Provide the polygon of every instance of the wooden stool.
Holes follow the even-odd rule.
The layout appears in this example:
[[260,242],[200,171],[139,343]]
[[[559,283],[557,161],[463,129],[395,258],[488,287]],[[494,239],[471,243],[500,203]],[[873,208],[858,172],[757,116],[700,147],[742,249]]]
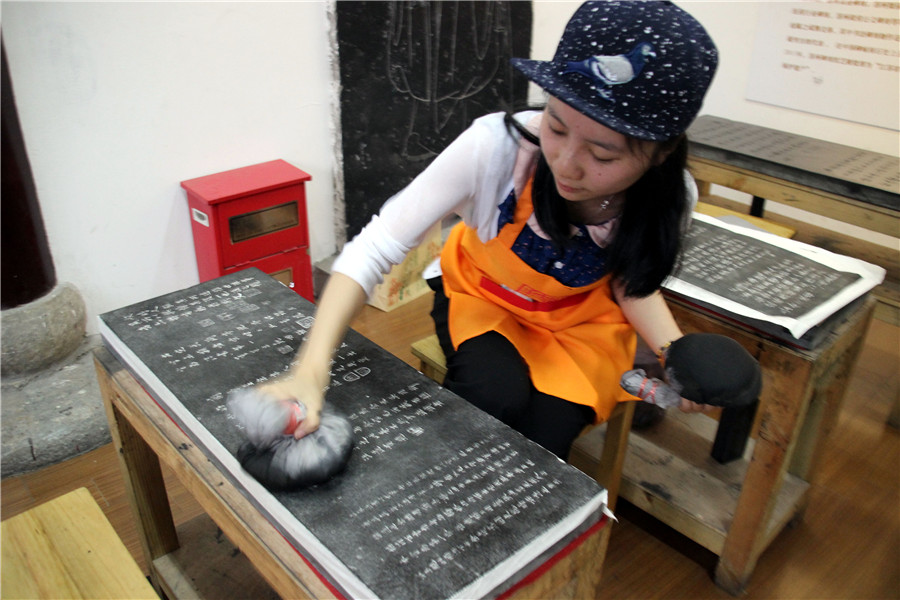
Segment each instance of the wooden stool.
[[0,590],[1,598],[159,598],[154,590],[86,488],[79,489],[5,520],[1,525],[3,575]]
[[[593,478],[608,491],[608,507],[615,509],[626,452],[628,447],[628,436],[634,411],[634,402],[625,402],[618,405],[606,423],[601,425],[606,431],[602,448],[596,449],[589,455],[574,450],[569,457],[569,463]],[[436,334],[414,342],[411,346],[411,353],[420,360],[420,372],[439,383],[443,383],[447,370],[445,358]],[[585,436],[597,426],[588,426],[582,433],[579,439]],[[581,447],[576,439],[573,450]]]
[[420,371],[425,375],[440,384],[443,383],[447,370],[445,357],[439,343],[437,335],[435,334],[414,342],[411,346],[411,353],[420,360]]

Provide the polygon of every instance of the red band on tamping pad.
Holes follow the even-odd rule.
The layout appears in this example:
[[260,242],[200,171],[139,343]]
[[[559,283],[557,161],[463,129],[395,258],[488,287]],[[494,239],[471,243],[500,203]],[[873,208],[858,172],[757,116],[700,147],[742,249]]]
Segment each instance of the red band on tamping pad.
[[[635,395],[648,402],[656,405],[656,401],[655,397],[658,386],[657,382],[651,380],[645,377],[641,382],[640,387]],[[645,392],[645,388],[649,382],[651,385],[650,389]]]
[[294,402],[289,402],[288,404],[290,409],[288,421],[283,431],[284,436],[292,434],[298,426],[303,421],[305,416],[303,408],[298,404]]

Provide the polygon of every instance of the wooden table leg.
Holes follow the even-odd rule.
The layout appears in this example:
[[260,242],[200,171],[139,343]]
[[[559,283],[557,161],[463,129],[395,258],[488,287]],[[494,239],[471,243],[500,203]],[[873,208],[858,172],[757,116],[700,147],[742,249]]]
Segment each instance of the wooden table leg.
[[846,350],[841,351],[835,363],[823,372],[814,375],[815,385],[809,410],[803,428],[798,437],[789,472],[807,481],[813,481],[818,468],[822,444],[830,436],[836,425],[842,407],[846,389],[865,340],[865,336],[871,317],[870,313],[855,326],[855,330],[850,332],[851,340]]
[[887,420],[887,424],[895,429],[900,429],[900,396],[896,396],[894,400],[892,407]]
[[615,510],[620,487],[625,458],[628,450],[628,441],[635,408],[635,402],[624,402],[617,405],[607,423],[607,427],[602,454],[596,472],[592,474],[593,478],[606,488],[608,493],[608,506],[611,510]]
[[159,460],[153,451],[116,408],[115,396],[116,392],[111,381],[111,375],[95,357],[95,368],[109,423],[111,435],[120,460],[125,487],[138,525],[138,534],[154,585],[161,596],[164,591],[157,579],[152,567],[154,560],[177,549],[179,544]]
[[528,600],[536,598],[570,598],[574,600],[592,600],[597,598],[600,590],[603,561],[609,542],[610,530],[610,523],[606,523],[602,528],[583,540],[577,548],[559,560],[535,579],[514,587],[511,593],[503,593],[499,596],[504,600]]
[[[810,480],[816,470],[822,444],[836,424],[848,380],[860,352],[874,309],[874,302],[870,301],[847,322],[833,341],[815,360],[797,353],[773,351],[768,345],[759,358],[761,367],[768,378],[764,384],[760,407],[762,411],[757,442],[728,535],[715,573],[716,583],[733,594],[740,593],[746,585],[762,551],[787,522],[771,524],[770,519],[781,484],[788,472],[806,481]],[[802,518],[807,501],[805,497],[794,509],[790,521]]]
[[768,376],[760,404],[761,411],[758,438],[742,487],[742,492],[735,510],[734,518],[716,568],[715,579],[717,584],[730,593],[736,595],[743,591],[755,567],[758,557],[766,545],[769,533],[769,522],[786,470],[795,437],[801,426],[812,392],[812,364],[798,356],[782,353],[764,351],[759,359],[763,372]]

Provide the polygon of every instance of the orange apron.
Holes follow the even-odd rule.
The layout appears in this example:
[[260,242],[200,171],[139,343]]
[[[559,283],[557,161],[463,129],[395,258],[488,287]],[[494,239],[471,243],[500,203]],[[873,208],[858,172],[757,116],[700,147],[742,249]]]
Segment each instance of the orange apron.
[[529,366],[532,382],[539,391],[594,408],[598,423],[607,420],[617,402],[636,399],[619,388],[619,379],[624,372],[632,368],[637,336],[612,297],[609,275],[588,286],[573,288],[562,284],[550,276],[537,272],[515,255],[512,246],[533,212],[530,180],[518,200],[513,221],[502,228],[497,237],[485,243],[479,239],[476,231],[462,223],[453,228],[441,254],[444,289],[449,299],[449,328],[454,349],[463,342],[489,331],[496,331],[512,342]]

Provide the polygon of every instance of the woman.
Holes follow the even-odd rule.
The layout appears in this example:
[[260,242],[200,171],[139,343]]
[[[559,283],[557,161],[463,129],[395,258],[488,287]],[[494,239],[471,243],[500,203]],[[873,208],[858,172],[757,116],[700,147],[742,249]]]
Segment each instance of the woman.
[[[332,355],[372,289],[393,264],[399,263],[433,224],[454,213],[463,218],[448,238],[441,256],[442,278],[431,282],[437,290],[433,315],[448,362],[447,387],[564,458],[571,443],[585,425],[605,420],[618,401],[635,400],[619,388],[618,379],[633,363],[637,333],[658,352],[682,336],[658,289],[677,261],[680,237],[690,211],[691,183],[685,176],[686,130],[698,111],[717,64],[717,51],[705,31],[689,14],[667,2],[586,2],[568,23],[553,61],[514,60],[512,64],[546,91],[547,101],[544,112],[480,117],[404,190],[397,194],[342,252],[320,300],[315,323],[289,377],[264,386],[263,391],[279,399],[296,399],[306,404],[310,415],[294,432],[298,439],[317,428]],[[685,399],[683,410],[700,409]]]

